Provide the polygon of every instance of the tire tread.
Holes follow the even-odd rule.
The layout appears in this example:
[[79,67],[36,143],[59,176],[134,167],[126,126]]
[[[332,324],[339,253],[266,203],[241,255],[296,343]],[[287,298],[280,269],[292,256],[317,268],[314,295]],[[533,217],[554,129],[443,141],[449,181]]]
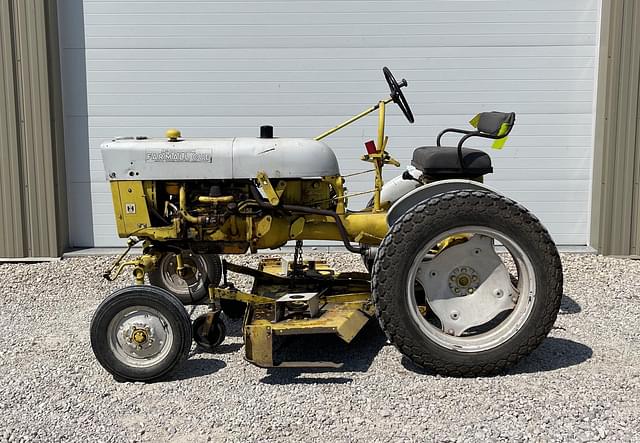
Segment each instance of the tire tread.
[[[392,227],[389,233],[380,245],[373,269],[372,294],[379,322],[387,337],[401,353],[420,366],[445,375],[467,377],[500,373],[536,349],[551,330],[556,319],[562,296],[563,277],[561,261],[554,242],[545,227],[523,206],[506,197],[488,191],[472,190],[457,190],[438,195],[416,206],[403,215]],[[391,304],[397,286],[393,280],[397,273],[388,271],[399,261],[398,257],[406,253],[404,246],[413,234],[424,231],[424,226],[445,223],[457,214],[474,211],[502,217],[526,232],[529,237],[535,239],[534,248],[540,251],[539,255],[544,261],[541,266],[548,272],[544,279],[551,283],[550,296],[544,306],[543,322],[538,324],[529,338],[507,356],[488,364],[478,365],[471,361],[465,364],[447,361],[425,351],[418,339],[410,334],[399,322],[394,313]]]

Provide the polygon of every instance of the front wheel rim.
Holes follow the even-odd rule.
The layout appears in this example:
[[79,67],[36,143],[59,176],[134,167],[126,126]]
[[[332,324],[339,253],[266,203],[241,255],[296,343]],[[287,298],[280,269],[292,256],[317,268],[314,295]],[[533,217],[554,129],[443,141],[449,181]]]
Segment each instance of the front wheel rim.
[[[460,352],[480,352],[496,348],[510,340],[522,327],[531,315],[535,300],[536,278],[532,260],[511,237],[492,228],[477,226],[465,226],[447,231],[428,241],[415,257],[408,274],[406,295],[411,318],[426,338],[443,347]],[[509,273],[503,259],[497,254],[493,245],[496,241],[500,242],[512,259],[517,276],[517,286],[505,283],[505,278],[509,279]],[[465,240],[444,248],[434,255],[434,249],[448,239],[467,236]],[[419,305],[420,290],[424,292],[424,303]],[[476,324],[493,314],[492,319],[480,325]],[[504,268],[494,261],[499,258]],[[492,252],[486,249],[491,243]]]
[[107,336],[109,349],[118,360],[130,367],[146,368],[156,365],[165,359],[170,352],[174,339],[174,332],[167,318],[156,309],[146,306],[130,306],[117,313],[110,322],[107,328]]

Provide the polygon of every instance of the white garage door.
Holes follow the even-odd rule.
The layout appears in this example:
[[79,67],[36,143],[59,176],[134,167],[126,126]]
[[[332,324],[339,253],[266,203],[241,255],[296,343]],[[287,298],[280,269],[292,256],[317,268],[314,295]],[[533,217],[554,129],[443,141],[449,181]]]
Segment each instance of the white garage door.
[[[434,143],[436,134],[444,127],[468,127],[468,121],[476,112],[489,110],[516,111],[518,120],[504,151],[492,151],[495,172],[486,182],[527,206],[542,219],[560,245],[586,245],[588,236],[595,74],[599,4],[597,0],[481,1],[146,1],[78,0],[59,3],[62,35],[72,241],[75,246],[110,246],[123,244],[116,237],[112,209],[98,147],[102,141],[118,135],[162,136],[166,128],[178,127],[186,137],[256,136],[260,124],[274,124],[276,136],[312,137],[375,102],[388,92],[380,70],[385,64],[410,83],[405,93],[416,115],[416,123],[410,126],[393,106],[388,119],[389,151],[407,165],[414,147]],[[366,169],[368,165],[359,161],[364,141],[375,137],[376,117],[371,117],[326,139],[337,152],[344,174]],[[371,177],[357,176],[347,181],[351,192],[371,189]],[[387,179],[401,171],[389,167]],[[469,145],[489,147],[489,143],[480,141]],[[87,102],[82,98],[86,78]]]

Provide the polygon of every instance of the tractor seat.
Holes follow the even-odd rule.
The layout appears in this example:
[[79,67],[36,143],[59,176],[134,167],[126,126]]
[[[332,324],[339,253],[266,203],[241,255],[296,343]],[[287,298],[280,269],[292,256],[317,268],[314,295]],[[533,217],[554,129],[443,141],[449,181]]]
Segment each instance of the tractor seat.
[[462,147],[462,157],[464,168],[461,167],[457,147],[424,146],[414,150],[412,161],[412,165],[423,172],[427,176],[438,178],[475,177],[494,172],[493,171],[490,155],[480,150]]

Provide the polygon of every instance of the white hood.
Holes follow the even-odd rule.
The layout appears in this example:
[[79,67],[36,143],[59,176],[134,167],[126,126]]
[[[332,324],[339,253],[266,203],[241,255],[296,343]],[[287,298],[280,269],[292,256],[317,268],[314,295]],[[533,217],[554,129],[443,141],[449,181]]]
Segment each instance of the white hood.
[[330,147],[321,142],[309,139],[289,138],[226,138],[181,140],[172,142],[165,139],[144,139],[122,138],[100,145],[106,174],[109,180],[187,180],[238,179],[255,178],[259,171],[264,171],[271,178],[284,178],[315,177],[339,175],[339,169],[336,157]]

